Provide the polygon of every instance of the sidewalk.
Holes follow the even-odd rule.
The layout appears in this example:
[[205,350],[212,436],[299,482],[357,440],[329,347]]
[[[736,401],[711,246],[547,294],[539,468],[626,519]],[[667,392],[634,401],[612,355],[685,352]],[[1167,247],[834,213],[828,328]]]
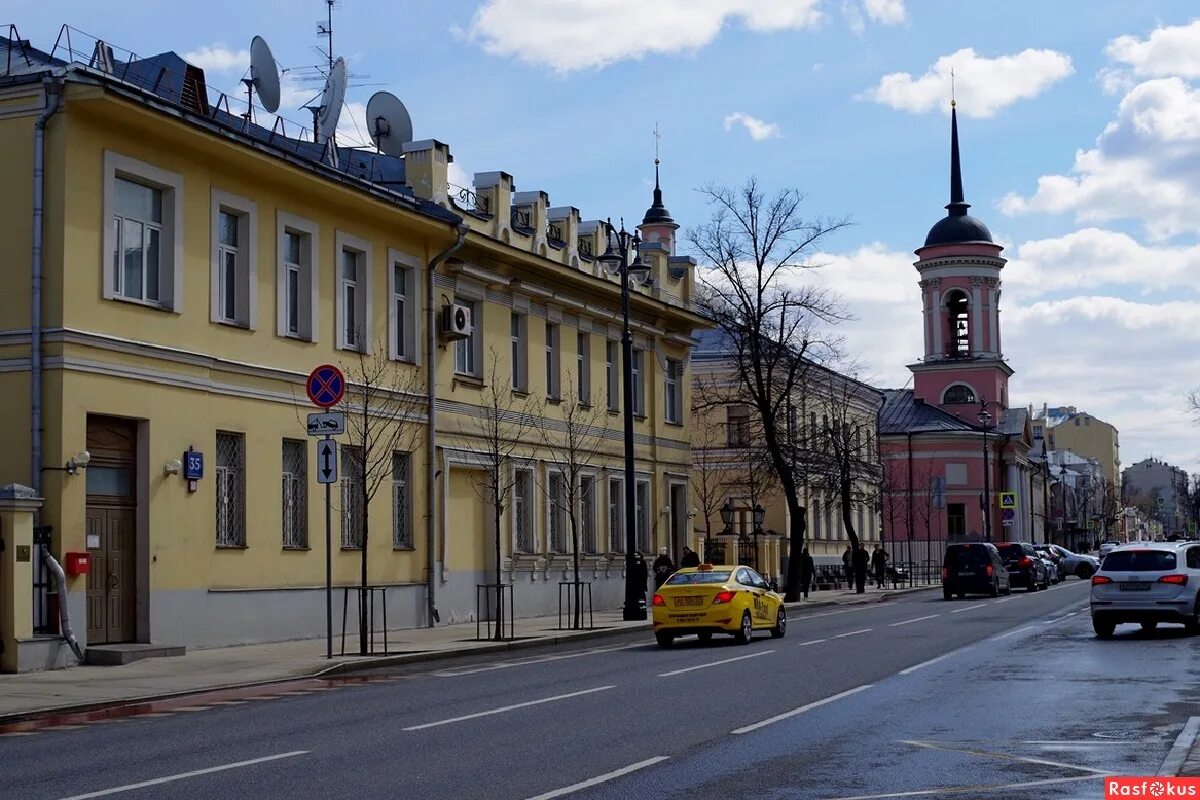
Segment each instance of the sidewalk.
[[[515,620],[515,642],[475,641],[476,626],[474,622],[423,629],[396,630],[388,633],[389,654],[377,656],[337,655],[341,644],[335,635],[333,660],[325,659],[325,638],[189,651],[185,656],[141,660],[122,666],[79,666],[68,669],[12,675],[0,675],[0,721],[11,722],[22,717],[52,711],[80,710],[133,701],[144,701],[206,691],[351,672],[367,668],[586,641],[648,627],[647,621],[623,622],[620,610],[595,613],[593,630],[559,630],[557,616]],[[786,604],[792,615],[823,607],[877,602],[905,593],[938,587],[920,587],[912,589],[885,590],[871,589],[863,596],[843,589],[813,593],[807,601]],[[357,637],[347,636],[346,648],[357,650]],[[377,634],[376,645],[383,647]]]

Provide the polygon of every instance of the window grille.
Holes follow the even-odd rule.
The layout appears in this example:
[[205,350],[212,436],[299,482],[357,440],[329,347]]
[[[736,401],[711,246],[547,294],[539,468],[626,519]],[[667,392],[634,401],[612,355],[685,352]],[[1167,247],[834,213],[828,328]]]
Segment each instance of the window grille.
[[393,547],[397,549],[410,549],[414,547],[413,540],[411,505],[411,455],[407,453],[393,453],[393,491],[392,495],[393,517]]
[[282,516],[283,530],[282,543],[285,548],[308,548],[307,511],[306,441],[284,439],[282,446]]
[[343,446],[341,460],[342,477],[340,483],[341,507],[341,547],[345,549],[361,549],[363,545],[363,465],[362,448],[353,446]]
[[216,462],[216,546],[242,547],[246,545],[245,508],[244,434],[218,431],[216,438],[217,457]]

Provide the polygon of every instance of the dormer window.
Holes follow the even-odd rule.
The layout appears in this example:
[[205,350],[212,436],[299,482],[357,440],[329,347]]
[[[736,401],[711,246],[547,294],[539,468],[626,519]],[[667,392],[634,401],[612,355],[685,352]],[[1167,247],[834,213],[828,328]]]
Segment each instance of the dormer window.
[[970,310],[969,301],[966,294],[959,290],[954,290],[948,294],[946,302],[946,317],[949,329],[949,339],[948,354],[952,357],[964,357],[970,355],[971,348],[969,314]]
[[513,207],[511,211],[511,226],[515,229],[527,233],[532,233],[533,229],[532,221],[533,213],[531,208],[523,208]]
[[956,384],[947,388],[943,396],[942,405],[968,404],[972,404],[976,402],[976,398],[973,391],[969,386],[962,384]]
[[577,248],[579,255],[585,258],[593,258],[593,247],[591,237],[580,236],[577,240]]
[[547,228],[547,238],[551,241],[559,244],[563,243],[562,227],[559,223],[549,222]]

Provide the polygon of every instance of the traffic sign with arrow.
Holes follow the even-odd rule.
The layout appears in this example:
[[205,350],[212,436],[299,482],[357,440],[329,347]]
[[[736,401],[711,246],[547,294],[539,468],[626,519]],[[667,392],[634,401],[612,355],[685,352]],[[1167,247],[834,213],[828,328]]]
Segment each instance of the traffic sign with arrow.
[[338,480],[337,441],[332,439],[324,439],[318,442],[317,451],[317,476],[319,484],[332,484]]

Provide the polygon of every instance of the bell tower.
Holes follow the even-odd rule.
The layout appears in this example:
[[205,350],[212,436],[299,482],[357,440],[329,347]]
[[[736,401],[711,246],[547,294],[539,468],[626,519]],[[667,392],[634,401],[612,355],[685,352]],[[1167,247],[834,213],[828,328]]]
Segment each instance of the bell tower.
[[931,228],[922,247],[916,250],[923,309],[924,358],[912,366],[915,396],[975,425],[981,399],[986,399],[989,407],[1002,411],[1008,407],[1008,380],[1013,372],[1002,356],[999,305],[1001,290],[1000,274],[1006,262],[1001,256],[1002,246],[995,244],[985,223],[969,215],[962,182],[956,109],[952,102],[951,127],[950,203],[945,207],[948,213]]

